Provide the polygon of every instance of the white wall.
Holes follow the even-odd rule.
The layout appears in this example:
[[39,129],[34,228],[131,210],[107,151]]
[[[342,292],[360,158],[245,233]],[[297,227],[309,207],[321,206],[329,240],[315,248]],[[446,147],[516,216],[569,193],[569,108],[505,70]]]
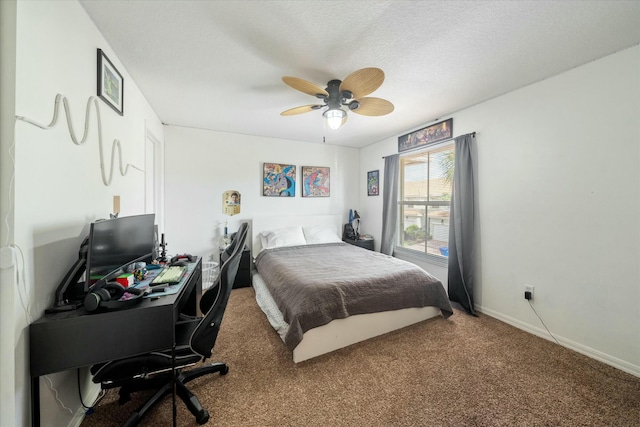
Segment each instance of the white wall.
[[[187,252],[207,258],[212,254],[217,257],[218,242],[223,233],[224,221],[228,220],[229,232],[236,231],[241,221],[250,220],[256,215],[299,214],[342,214],[347,221],[349,208],[358,209],[357,187],[359,150],[328,145],[226,133],[171,126],[165,126],[165,207],[167,251],[172,254]],[[263,162],[297,165],[296,197],[262,197]],[[330,167],[330,197],[301,198],[301,166],[321,166]],[[241,194],[241,214],[230,217],[222,214],[222,193],[227,190],[238,190]]]
[[[0,229],[0,246],[13,241],[13,218],[7,215],[13,204],[13,198],[9,191],[13,167],[8,153],[12,145],[13,131],[11,124],[15,115],[15,91],[16,29],[16,23],[17,7],[14,1],[0,2],[0,159],[0,216],[3,220]],[[12,325],[14,324],[15,272],[12,268],[7,269],[3,262],[0,271],[0,425],[15,426],[15,376],[14,372],[15,358],[14,333]],[[2,254],[6,252],[8,248],[2,247]]]
[[[10,337],[2,334],[3,355],[7,346],[11,347],[12,360],[3,360],[3,376],[9,371],[16,377],[6,381],[2,378],[3,425],[29,425],[29,393],[28,320],[40,317],[53,300],[53,293],[67,270],[76,259],[85,226],[94,219],[109,217],[114,195],[121,195],[121,215],[144,213],[144,173],[131,169],[125,177],[121,176],[116,165],[111,186],[105,186],[101,180],[96,111],[92,106],[88,140],[84,145],[75,145],[70,138],[63,109],[53,130],[43,130],[22,121],[15,123],[15,170],[14,193],[2,185],[2,197],[13,201],[9,216],[13,221],[13,238],[8,241],[16,245],[24,256],[24,266],[18,255],[21,280],[15,287],[13,301],[2,301],[2,310],[11,309],[13,325],[2,325],[3,331],[13,331]],[[63,94],[68,99],[74,130],[80,139],[84,130],[85,112],[88,99],[96,94],[97,47],[103,49],[125,78],[124,117],[119,116],[100,99],[98,104],[102,125],[106,171],[108,176],[111,159],[111,144],[114,139],[121,140],[124,161],[143,168],[145,164],[145,133],[147,129],[155,135],[162,135],[162,125],[118,59],[79,4],[74,1],[19,1],[17,5],[16,23],[15,98],[15,113],[46,125],[52,120],[56,94]],[[47,379],[41,379],[41,417],[50,425],[78,424],[80,411],[75,371],[49,375],[62,403],[72,411],[68,412],[56,399]],[[83,389],[86,402],[96,395],[98,389],[85,378]],[[20,291],[26,295],[27,314],[19,297]],[[13,121],[7,122],[3,116],[2,127],[13,129]],[[4,408],[12,408],[13,415],[4,414]],[[3,143],[3,159],[8,153]],[[3,226],[7,212],[3,211]]]
[[[565,345],[640,377],[640,159],[640,48],[636,46],[557,76],[453,114],[455,136],[476,131],[479,241],[474,296],[480,310],[531,332],[548,337],[542,325],[523,297],[525,283],[535,287],[533,306],[555,336]],[[381,156],[397,152],[397,138],[392,138],[362,149],[361,176],[369,170],[384,169]],[[366,219],[382,213],[381,197],[367,197],[361,188],[361,203]],[[380,236],[381,224],[368,231]]]

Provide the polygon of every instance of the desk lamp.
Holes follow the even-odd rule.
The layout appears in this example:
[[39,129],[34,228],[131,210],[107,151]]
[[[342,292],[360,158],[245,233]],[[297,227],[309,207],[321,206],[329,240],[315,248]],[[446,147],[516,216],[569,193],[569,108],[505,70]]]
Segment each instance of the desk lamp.
[[357,220],[357,223],[355,232],[355,236],[356,240],[359,238],[359,229],[360,217],[357,211],[354,211],[354,213],[353,217],[354,221]]

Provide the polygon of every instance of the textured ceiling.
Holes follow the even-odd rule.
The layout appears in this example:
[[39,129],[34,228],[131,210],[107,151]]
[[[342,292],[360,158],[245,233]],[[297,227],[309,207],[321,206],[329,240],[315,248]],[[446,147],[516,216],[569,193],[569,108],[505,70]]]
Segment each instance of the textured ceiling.
[[[80,1],[162,121],[166,124],[285,139],[322,143],[362,147],[388,137],[399,135],[457,111],[640,43],[640,1],[314,1],[302,0],[252,1]],[[343,79],[352,72],[367,66],[384,69],[386,82],[370,96],[388,99],[396,108],[389,116],[368,117],[350,113],[348,122],[336,132],[325,128],[320,110],[289,117],[279,116],[282,111],[302,105],[317,103],[318,99],[292,89],[281,81],[281,76],[295,76],[324,87],[330,79]]]

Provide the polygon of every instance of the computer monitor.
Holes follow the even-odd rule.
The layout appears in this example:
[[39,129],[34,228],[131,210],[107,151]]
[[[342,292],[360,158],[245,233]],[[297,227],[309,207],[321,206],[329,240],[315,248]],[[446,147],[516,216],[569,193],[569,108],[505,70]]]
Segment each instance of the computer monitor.
[[85,288],[87,292],[92,284],[101,279],[112,279],[119,269],[123,268],[132,263],[140,261],[151,262],[155,249],[156,232],[154,223],[155,219],[155,214],[144,214],[140,215],[116,218],[98,221],[91,224],[88,242],[85,278]]
[[[148,262],[156,257],[157,232],[154,224],[155,218],[154,213],[134,216],[117,218],[97,221],[90,224],[88,236],[82,242],[78,255],[78,260],[74,263],[60,283],[55,293],[55,298],[53,306],[44,311],[48,313],[72,310],[78,308],[91,286],[99,280],[103,285],[109,280],[115,279],[128,264],[140,261]],[[79,282],[84,274],[85,282]]]

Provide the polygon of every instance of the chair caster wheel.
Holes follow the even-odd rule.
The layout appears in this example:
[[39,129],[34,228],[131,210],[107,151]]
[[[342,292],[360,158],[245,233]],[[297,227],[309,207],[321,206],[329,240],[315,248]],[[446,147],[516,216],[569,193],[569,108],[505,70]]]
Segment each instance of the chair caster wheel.
[[196,422],[200,425],[206,424],[207,423],[209,419],[209,415],[208,411],[204,410],[197,416],[196,417]]
[[225,366],[220,372],[221,377],[223,375],[224,375],[228,374],[229,370],[229,367],[227,366]]

